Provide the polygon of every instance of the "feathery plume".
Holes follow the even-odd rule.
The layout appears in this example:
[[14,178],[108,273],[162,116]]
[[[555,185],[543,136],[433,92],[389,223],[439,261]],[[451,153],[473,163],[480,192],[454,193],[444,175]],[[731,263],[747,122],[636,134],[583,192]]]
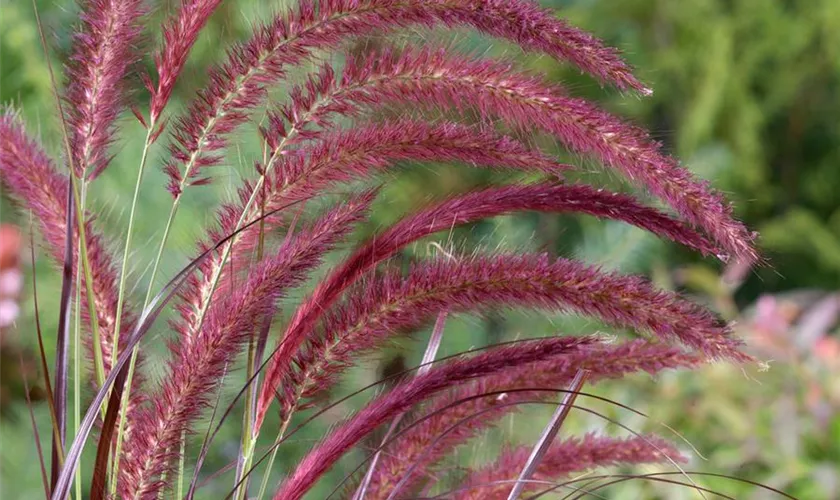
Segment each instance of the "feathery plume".
[[514,345],[495,348],[472,356],[457,358],[434,368],[424,375],[420,375],[398,385],[388,393],[377,398],[332,432],[300,461],[292,475],[283,483],[274,496],[274,500],[299,500],[321,476],[351,447],[388,419],[407,410],[417,403],[445,389],[453,384],[494,374],[518,365],[537,361],[564,353],[570,353],[598,342],[594,337],[574,338],[554,338],[523,342]]
[[128,70],[137,60],[135,45],[138,41],[142,30],[141,22],[146,13],[143,0],[82,0],[81,29],[73,36],[73,47],[68,66],[67,85],[65,96],[70,105],[66,108],[71,139],[70,143],[77,177],[92,180],[108,166],[111,157],[108,153],[108,147],[113,140],[116,119],[126,104],[126,90],[123,80]]
[[226,296],[217,295],[209,311],[199,338],[183,340],[175,347],[173,359],[169,363],[169,376],[152,399],[154,404],[138,417],[137,430],[125,444],[125,448],[139,450],[135,457],[121,468],[121,498],[154,499],[163,486],[158,479],[172,464],[177,455],[179,440],[205,409],[226,365],[237,356],[252,330],[254,319],[273,313],[275,303],[290,288],[299,284],[309,272],[320,264],[322,256],[333,248],[364,216],[375,194],[369,191],[328,212],[310,227],[294,235],[283,244],[276,253],[252,268],[245,283]]
[[[13,115],[8,112],[0,116],[0,181],[7,186],[12,195],[33,212],[41,227],[41,232],[54,259],[58,262],[63,262],[63,256],[68,178],[56,172],[52,162],[35,141],[31,140]],[[113,328],[115,323],[117,278],[114,264],[103,239],[96,231],[88,218],[85,231],[93,285],[95,305],[102,346],[87,345],[91,358],[94,347],[102,350],[105,373],[109,373],[112,356]],[[124,309],[122,322],[130,328],[136,317],[129,311]],[[88,309],[84,303],[81,309],[85,322],[89,325],[92,318],[87,317]],[[86,302],[88,298],[86,293],[81,293],[82,300]],[[78,256],[74,255],[74,266]]]
[[[210,242],[235,231],[240,220],[255,220],[263,212],[274,212],[293,202],[303,201],[334,185],[355,180],[404,160],[431,161],[456,161],[478,166],[505,167],[547,172],[559,172],[564,166],[509,138],[471,127],[448,123],[429,125],[419,122],[403,120],[333,134],[305,155],[295,155],[285,158],[265,187],[257,192],[258,198],[249,206],[247,202],[254,193],[255,185],[248,183],[239,191],[240,203],[223,206],[219,212],[220,228],[210,232]],[[209,299],[213,275],[220,271],[222,287],[228,277],[221,254],[214,254],[200,264],[200,274],[190,278],[182,294],[181,316],[175,325],[182,337],[192,338],[198,326],[197,313]],[[234,268],[243,268],[259,239],[259,227],[244,230],[233,243],[232,260]],[[281,215],[265,218],[265,229],[270,230],[277,225]],[[203,251],[210,244],[206,242],[198,250]]]
[[293,94],[293,101],[283,113],[291,116],[308,107],[319,96],[337,92],[339,96],[320,108],[319,113],[351,116],[368,107],[378,108],[390,104],[418,106],[437,109],[476,110],[486,119],[500,118],[513,127],[527,132],[537,129],[554,136],[574,152],[592,156],[621,173],[636,184],[647,189],[674,208],[682,217],[706,231],[729,254],[752,264],[758,257],[751,244],[753,237],[741,223],[732,218],[731,209],[705,182],[697,180],[675,160],[662,152],[659,144],[652,140],[645,131],[624,122],[582,99],[567,96],[562,91],[535,78],[516,73],[510,66],[493,61],[454,56],[444,49],[408,50],[400,53],[392,50],[349,60],[343,72],[340,84],[324,70],[307,84],[307,91]]
[[[538,481],[552,481],[570,474],[598,468],[618,465],[660,463],[670,460],[685,462],[686,460],[674,446],[661,438],[653,435],[621,439],[588,434],[581,438],[570,438],[553,444],[540,462],[532,479]],[[506,499],[512,485],[509,481],[516,478],[516,474],[528,458],[531,447],[518,447],[503,452],[493,463],[480,469],[470,472],[458,488],[458,499]],[[545,485],[540,483],[526,483],[522,492],[536,492],[545,489]]]
[[160,51],[154,58],[158,76],[158,81],[156,85],[147,80],[147,85],[151,94],[150,114],[152,123],[156,123],[158,119],[170,98],[176,82],[185,64],[191,49],[210,17],[220,4],[222,0],[183,0],[176,16],[168,20],[163,26],[163,45]]
[[643,93],[649,93],[612,49],[605,48],[597,39],[557,19],[550,13],[525,0],[420,0],[409,2],[394,0],[302,0],[298,9],[279,16],[270,24],[257,28],[252,39],[230,51],[228,61],[210,73],[210,85],[200,93],[187,114],[178,121],[171,150],[173,160],[164,169],[171,179],[167,187],[176,197],[185,185],[209,182],[201,173],[202,169],[220,163],[221,157],[216,153],[226,146],[226,137],[245,121],[250,110],[262,103],[266,87],[284,77],[286,68],[306,61],[313,51],[334,49],[349,38],[412,25],[429,26],[469,26],[497,37],[506,38],[526,48],[570,60],[604,80],[623,88],[633,88]]
[[[517,367],[500,374],[462,385],[434,398],[424,405],[421,414],[427,416],[415,420],[416,424],[406,429],[384,452],[370,489],[373,498],[386,498],[401,480],[406,491],[420,487],[427,478],[424,473],[448,456],[453,450],[491,428],[502,418],[518,409],[513,403],[556,398],[556,393],[544,390],[553,388],[564,389],[578,370],[588,370],[591,383],[606,379],[616,379],[641,371],[653,374],[672,369],[694,368],[706,361],[702,356],[684,353],[681,349],[636,339],[616,345],[602,344],[580,349],[576,352]],[[514,479],[521,468],[521,464],[509,477]],[[482,418],[470,418],[480,414]]]
[[[328,134],[314,145],[284,157],[271,176],[265,189],[259,191],[252,218],[256,216],[257,208],[270,212],[293,202],[307,200],[337,185],[367,178],[403,161],[455,162],[478,167],[504,168],[558,175],[568,167],[506,136],[501,136],[484,129],[447,122],[435,125],[412,120],[397,120]],[[258,233],[254,230],[245,232],[237,242],[237,254],[248,254]],[[222,230],[232,230],[242,213],[240,209],[226,214],[222,218]],[[243,205],[253,192],[252,186],[246,186],[239,195]]]
[[[597,190],[584,186],[570,186],[546,184],[493,188],[450,199],[417,212],[393,226],[356,251],[318,285],[313,293],[299,307],[284,336],[284,342],[269,366],[260,398],[258,415],[263,415],[274,394],[274,389],[289,372],[291,357],[308,336],[323,311],[329,309],[346,288],[358,280],[363,274],[407,245],[427,235],[470,222],[519,210],[536,210],[548,212],[574,211],[626,221],[708,253],[714,250],[702,236],[665,215],[636,203],[632,198]],[[718,332],[725,331],[706,320],[704,325]],[[717,355],[725,354],[730,348],[723,347]],[[645,293],[655,293],[648,285]]]
[[[599,379],[692,366],[715,358],[748,361],[727,326],[710,312],[675,293],[659,290],[643,278],[606,272],[597,267],[544,255],[476,255],[419,262],[402,272],[377,268],[407,245],[441,230],[516,211],[574,212],[623,221],[703,253],[752,265],[758,258],[747,229],[732,218],[732,208],[704,182],[696,179],[643,131],[537,77],[492,60],[435,49],[406,49],[347,56],[340,72],[328,63],[291,90],[287,104],[267,111],[267,123],[260,126],[265,148],[255,181],[245,181],[235,201],[220,208],[216,226],[198,243],[202,255],[165,287],[165,304],[177,290],[181,297],[165,376],[154,391],[132,383],[122,454],[108,453],[116,406],[111,404],[99,442],[92,495],[103,494],[110,467],[110,487],[120,498],[154,500],[170,485],[186,438],[222,383],[220,376],[262,324],[248,362],[248,375],[259,364],[279,302],[324,263],[326,254],[349,240],[352,229],[367,217],[376,189],[346,200],[298,230],[296,215],[277,250],[265,250],[263,235],[290,220],[282,210],[352,182],[367,181],[402,161],[456,162],[478,167],[505,168],[550,178],[551,182],[505,186],[464,194],[420,208],[360,246],[321,279],[291,317],[256,398],[256,387],[249,394],[236,480],[251,466],[262,420],[275,397],[279,398],[283,421],[278,440],[282,439],[293,414],[335,381],[341,371],[397,335],[409,334],[440,311],[471,312],[490,307],[523,307],[588,315],[615,327],[636,329],[661,341],[609,345],[594,336],[524,341],[457,357],[400,382],[335,429],[303,458],[274,497],[295,500],[303,496],[330,467],[374,429],[417,406],[430,413],[403,433],[371,474],[372,495],[392,494],[397,483],[415,491],[448,454],[530,399],[544,399],[582,369]],[[615,50],[543,9],[535,0],[298,0],[295,7],[258,26],[249,40],[235,46],[170,131],[169,157],[163,166],[174,201],[173,218],[186,186],[209,183],[208,168],[221,163],[232,135],[266,99],[267,91],[297,65],[339,49],[349,40],[405,28],[468,28],[512,43],[515,47],[570,62],[603,83],[649,95]],[[92,180],[106,168],[127,92],[121,82],[135,60],[145,0],[83,0],[83,13],[69,63],[67,126],[68,160],[76,169],[64,177],[10,113],[0,114],[0,181],[36,216],[54,259],[76,261],[79,257],[61,258],[66,238],[81,235],[68,226],[69,180]],[[139,320],[122,303],[123,287],[89,213],[80,220],[92,267],[79,306],[85,326],[101,331],[101,346],[86,338],[88,352],[101,354],[107,372],[130,336],[115,337],[115,329],[132,330]],[[163,114],[195,42],[222,0],[181,0],[177,12],[162,24],[162,45],[155,55],[155,74],[143,77],[151,95],[149,124],[135,111],[148,130],[141,162],[165,129]],[[560,164],[528,141],[534,133],[554,137],[572,153],[593,158],[663,201],[676,214],[668,215],[628,196],[561,181],[571,166]],[[605,463],[663,459],[633,439],[620,441],[588,436],[556,444],[537,473],[550,478]],[[505,494],[487,483],[516,474],[523,451],[508,448],[495,465],[471,472],[464,485],[487,488],[481,494]],[[93,421],[110,389],[103,386],[83,423],[60,474],[62,488],[70,484]],[[383,112],[409,108],[412,112],[390,121],[378,118]],[[500,127],[526,137],[522,142],[498,133]],[[247,483],[233,494],[247,497]]]

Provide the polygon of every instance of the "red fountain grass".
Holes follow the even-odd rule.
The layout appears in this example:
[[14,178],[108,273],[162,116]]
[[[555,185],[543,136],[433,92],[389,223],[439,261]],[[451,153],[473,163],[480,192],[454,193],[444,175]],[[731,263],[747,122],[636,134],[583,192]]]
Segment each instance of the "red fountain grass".
[[[0,179],[14,199],[35,216],[50,256],[80,274],[77,262],[86,255],[92,293],[77,293],[91,362],[100,349],[108,378],[97,390],[97,402],[112,392],[102,436],[84,430],[74,437],[65,462],[53,464],[52,499],[67,499],[86,442],[100,438],[93,495],[145,500],[178,495],[191,458],[181,454],[221,387],[223,376],[247,352],[242,438],[232,494],[241,499],[257,494],[250,479],[259,464],[255,443],[266,431],[277,436],[273,450],[282,449],[291,419],[314,405],[314,397],[333,388],[345,370],[398,338],[412,335],[441,313],[474,314],[493,308],[521,308],[583,315],[651,338],[610,344],[601,336],[558,336],[494,346],[444,359],[413,377],[404,377],[313,445],[277,487],[273,498],[294,500],[307,494],[337,462],[398,415],[407,416],[368,470],[361,464],[356,479],[368,472],[364,498],[400,498],[430,491],[453,453],[531,402],[549,402],[583,369],[592,383],[640,372],[693,368],[712,359],[749,362],[729,328],[711,312],[676,293],[657,289],[644,278],[609,272],[579,262],[540,255],[492,252],[422,259],[405,270],[383,269],[406,246],[453,227],[516,212],[577,213],[625,222],[714,258],[758,262],[750,234],[720,195],[669,156],[644,131],[505,61],[469,56],[430,46],[367,50],[323,63],[278,106],[265,106],[266,95],[296,67],[344,51],[352,39],[406,29],[469,28],[531,52],[573,64],[602,83],[643,95],[651,94],[614,50],[529,0],[301,0],[296,7],[255,28],[252,38],[234,47],[165,135],[166,110],[193,46],[220,0],[185,0],[162,26],[151,75],[135,74],[137,46],[157,38],[141,39],[146,4],[136,1],[91,0],[85,3],[68,68],[64,110],[73,172],[62,172],[10,110],[0,116]],[[77,251],[64,263],[65,234],[79,238],[80,231],[67,231],[68,174],[91,188],[112,157],[111,144],[121,137],[117,118],[130,107],[148,130],[146,146],[168,137],[168,150],[159,161],[174,197],[172,216],[188,188],[210,182],[211,167],[220,167],[237,130],[265,112],[260,132],[264,154],[232,203],[218,207],[216,222],[197,243],[197,257],[145,307],[122,290],[116,265],[92,213],[82,213],[86,254]],[[456,194],[412,210],[325,269],[326,256],[353,243],[352,230],[368,221],[377,188],[350,195],[318,214],[311,208],[338,191],[375,181],[405,162],[448,164],[515,171],[538,180]],[[655,436],[616,437],[563,435],[533,466],[535,485],[604,466],[676,462],[679,450]],[[672,214],[648,206],[634,196],[563,181],[576,166],[563,164],[533,145],[537,136],[553,137],[571,152],[595,159],[664,203]],[[530,455],[530,447],[511,444],[492,462],[460,479],[460,498],[505,498]],[[157,385],[146,383],[144,363],[127,364],[131,351],[172,296],[177,298],[169,360]],[[112,437],[113,417],[126,376],[133,377],[124,423]],[[146,118],[127,91],[133,78],[149,89]],[[267,429],[265,418],[279,400],[282,428]],[[124,299],[118,345],[114,346],[118,299]],[[91,405],[84,422],[101,421],[100,407]],[[262,480],[261,498],[272,475],[273,455]],[[315,275],[322,276],[306,294],[304,283]],[[201,469],[186,497],[193,498]],[[290,295],[304,296],[294,310]],[[286,233],[280,244],[267,234]]]
[[68,63],[66,95],[68,118],[71,134],[71,148],[77,177],[92,180],[108,166],[111,156],[108,151],[116,130],[116,119],[129,100],[125,80],[130,68],[138,62],[135,50],[140,37],[145,9],[143,0],[89,0],[82,5],[81,28],[74,36],[74,47]]

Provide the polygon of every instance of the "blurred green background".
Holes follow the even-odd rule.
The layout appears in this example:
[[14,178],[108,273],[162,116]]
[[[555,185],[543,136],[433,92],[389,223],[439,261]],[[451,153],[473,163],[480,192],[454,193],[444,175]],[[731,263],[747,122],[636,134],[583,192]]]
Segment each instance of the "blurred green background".
[[[667,432],[659,421],[673,427],[697,450],[688,469],[730,474],[771,485],[802,499],[840,499],[840,348],[837,342],[840,271],[840,0],[556,0],[541,2],[620,49],[655,92],[651,98],[640,99],[600,87],[595,81],[546,58],[516,58],[521,64],[645,127],[688,167],[730,196],[739,217],[760,234],[759,246],[770,264],[740,275],[733,285],[723,281],[721,266],[625,226],[587,218],[526,215],[500,218],[457,231],[450,241],[457,248],[540,250],[600,263],[605,267],[648,275],[662,287],[683,290],[735,323],[758,357],[768,362],[767,370],[714,365],[698,372],[646,377],[600,386],[598,392],[648,413],[648,420],[614,409],[592,405],[638,431]],[[17,107],[52,154],[61,150],[47,72],[30,1],[2,0],[0,7],[0,102]],[[244,127],[225,167],[214,168],[215,184],[190,191],[174,228],[162,276],[172,276],[193,254],[193,243],[213,221],[213,207],[230,198],[243,177],[253,176],[252,165],[259,151],[255,128]],[[452,166],[406,166],[388,178],[373,223],[359,232],[361,238],[431,197],[516,177]],[[206,68],[223,57],[221,47],[246,37],[252,20],[268,17],[281,3],[258,0],[226,0],[191,55],[169,113],[174,117],[206,79]],[[513,336],[587,332],[602,328],[589,320],[501,311],[479,317],[456,317],[449,322],[441,356]],[[93,185],[92,204],[102,228],[120,248],[143,130],[129,114],[121,123],[123,134],[114,146],[115,164]],[[19,398],[0,420],[0,477],[5,498],[26,498],[41,491],[26,408]],[[160,169],[151,168],[144,188],[131,265],[140,294],[170,201]],[[52,47],[56,69],[69,49],[69,33],[78,13],[72,2],[37,1]],[[425,332],[355,369],[334,396],[378,379],[384,367],[405,355],[407,365],[420,360]],[[22,390],[9,345],[34,346],[31,288],[24,289],[18,327],[4,344],[3,390],[15,395]],[[534,439],[524,428],[540,429],[547,417],[542,410],[528,411],[463,453],[465,461],[491,457],[501,439]],[[59,276],[39,249],[38,284],[45,331],[54,331]],[[284,451],[277,478],[320,435],[360,399],[330,413],[303,432]],[[609,491],[608,498],[697,498],[697,492],[637,481]],[[509,46],[464,32],[454,35],[455,45],[463,50],[502,56],[514,54]],[[213,471],[236,456],[237,432],[235,421],[218,440],[205,470]],[[749,484],[697,478],[700,483],[739,498],[773,498]],[[584,159],[568,157],[585,168],[578,178],[594,183],[621,185]],[[620,431],[604,422],[578,416],[565,429]],[[1,220],[28,227],[28,218],[2,197]],[[355,465],[348,459],[311,498],[322,498]],[[149,351],[162,353],[169,333],[163,320],[146,344]],[[419,245],[402,255],[406,261],[436,252],[434,245]],[[149,26],[173,9],[173,0],[162,0]],[[217,490],[207,489],[206,498],[222,497],[231,482],[220,481]],[[162,358],[150,356],[151,380],[161,374]],[[433,37],[412,32],[400,39],[422,41]],[[36,403],[38,420],[47,427],[47,411]],[[135,90],[141,109],[147,96],[139,84]],[[161,165],[165,150],[159,145],[152,164]],[[282,87],[271,95],[276,102],[285,99]],[[241,373],[230,376],[231,395]],[[565,157],[555,144],[543,146]],[[450,244],[446,235],[430,241]],[[32,269],[24,264],[29,287]]]

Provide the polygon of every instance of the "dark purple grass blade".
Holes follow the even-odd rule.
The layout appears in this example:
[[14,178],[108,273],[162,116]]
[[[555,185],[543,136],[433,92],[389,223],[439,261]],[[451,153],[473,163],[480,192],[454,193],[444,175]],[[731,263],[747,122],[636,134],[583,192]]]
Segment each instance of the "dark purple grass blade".
[[105,500],[106,496],[106,486],[108,474],[108,461],[112,445],[112,438],[117,422],[124,386],[127,376],[127,372],[121,369],[121,374],[125,373],[125,376],[121,375],[117,377],[113,391],[111,391],[106,413],[100,433],[99,437],[90,490],[90,500]]
[[32,427],[36,449],[39,461],[42,483],[45,494],[45,498],[49,499],[50,495],[50,484],[48,479],[43,451],[40,436],[34,414],[30,394],[30,389],[29,385],[22,353],[19,354],[22,378],[24,386],[25,397]]
[[517,482],[513,487],[508,497],[508,500],[517,500],[525,485],[524,481],[530,480],[539,463],[556,437],[570,410],[576,397],[577,393],[582,387],[587,377],[587,372],[579,369],[570,385],[570,390],[565,396],[563,401],[558,407],[550,422],[546,427],[543,432],[518,478]]
[[55,389],[53,403],[55,409],[58,429],[58,439],[54,438],[52,446],[51,488],[54,489],[59,475],[66,436],[66,419],[69,339],[70,327],[69,323],[73,272],[73,246],[74,226],[73,205],[74,195],[71,183],[68,183],[68,191],[66,211],[66,224],[64,258],[62,270],[62,282],[56,343],[55,374]]
[[33,299],[33,303],[36,329],[39,351],[39,356],[45,384],[46,398],[50,412],[51,422],[54,436],[59,436],[57,416],[54,404],[54,395],[43,339],[43,334],[40,321],[40,313],[37,289],[37,274],[35,265],[34,234],[30,226],[30,255],[32,271]]
[[[73,212],[74,202],[72,182],[68,182],[68,194],[67,198],[64,263],[57,343],[56,348],[56,382],[53,397],[58,431],[52,441],[51,488],[54,492],[57,481],[64,464],[59,464],[59,454],[63,455],[66,429],[66,401],[69,324],[69,307],[73,262]],[[55,102],[61,128],[67,161],[69,162],[68,175],[72,177],[74,171],[72,150],[64,112],[53,70],[47,43],[36,0],[31,0],[41,46],[47,65],[52,94]]]
[[70,485],[73,479],[83,447],[89,436],[102,404],[113,385],[112,397],[121,397],[121,393],[127,374],[127,363],[131,356],[134,347],[138,345],[142,337],[149,331],[151,326],[162,310],[175,295],[178,289],[184,282],[189,272],[193,270],[199,259],[196,259],[171,280],[158,295],[153,298],[143,313],[130,337],[126,347],[91,403],[65,459],[65,463],[53,493],[52,500],[64,500],[68,498]]
[[[76,473],[77,465],[101,407],[113,385],[115,393],[121,392],[128,370],[128,363],[134,349],[148,332],[163,309],[175,296],[190,274],[203,260],[239,234],[263,220],[263,216],[245,225],[241,228],[223,238],[203,252],[189,263],[167,283],[157,295],[153,297],[141,314],[134,329],[128,338],[126,346],[93,399],[81,423],[77,434],[65,457],[64,463],[52,494],[51,500],[64,500],[68,498],[70,486]],[[289,207],[285,206],[266,214],[265,217],[269,217]]]
[[[265,351],[267,344],[273,317],[265,318],[258,335],[254,361],[254,365],[262,365]],[[257,384],[254,384],[254,412],[256,409],[256,392],[258,388]]]

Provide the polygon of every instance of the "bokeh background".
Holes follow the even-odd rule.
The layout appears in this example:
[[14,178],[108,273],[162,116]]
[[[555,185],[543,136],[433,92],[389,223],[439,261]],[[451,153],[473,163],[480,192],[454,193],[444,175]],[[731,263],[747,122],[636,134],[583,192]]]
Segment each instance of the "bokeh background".
[[[754,270],[723,267],[625,226],[586,218],[526,214],[487,221],[414,247],[399,257],[406,261],[445,249],[500,248],[540,250],[602,264],[606,268],[645,274],[662,287],[681,290],[730,319],[763,363],[760,367],[710,366],[698,372],[642,377],[598,387],[597,392],[647,413],[648,419],[615,408],[587,403],[635,430],[668,433],[663,423],[677,430],[691,461],[688,469],[729,474],[768,484],[803,499],[840,499],[840,198],[840,3],[836,0],[545,0],[541,3],[621,49],[655,93],[646,99],[620,94],[548,59],[524,57],[503,44],[463,32],[446,38],[458,50],[513,56],[523,65],[645,127],[688,167],[730,196],[739,217],[760,234],[759,245],[769,264]],[[37,419],[49,428],[37,371],[28,236],[29,218],[0,195],[0,218],[23,231],[19,249],[4,231],[0,271],[13,284],[22,277],[23,288],[0,297],[18,311],[15,322],[2,325],[0,477],[5,498],[24,498],[42,491],[25,400],[24,377],[28,381]],[[0,103],[14,105],[53,154],[61,150],[45,58],[40,48],[31,2],[27,0],[1,0],[0,5]],[[243,128],[225,167],[215,168],[215,185],[190,191],[176,224],[162,274],[171,277],[193,254],[193,243],[213,221],[213,207],[230,197],[242,178],[253,175],[252,163],[259,149],[255,129]],[[430,198],[516,177],[449,166],[406,165],[387,179],[373,223],[358,234],[360,238]],[[516,336],[601,331],[602,325],[576,318],[497,311],[483,315],[450,319],[441,356]],[[274,0],[229,0],[224,2],[193,52],[176,93],[171,113],[183,108],[206,78],[206,68],[223,57],[222,47],[246,37],[252,20],[266,17],[285,2]],[[130,115],[124,118],[113,165],[93,186],[92,203],[100,225],[120,249],[143,131]],[[131,266],[137,293],[142,290],[170,201],[159,168],[152,168],[144,186]],[[355,368],[333,397],[378,379],[389,370],[418,362],[428,331]],[[515,415],[491,435],[462,450],[463,464],[489,459],[503,439],[532,439],[547,419],[544,408]],[[66,51],[78,8],[68,1],[37,0],[57,70]],[[38,296],[44,332],[54,332],[59,275],[36,244]],[[277,477],[331,424],[361,402],[352,400],[307,427],[283,451]],[[607,492],[609,498],[697,498],[697,492],[638,481]],[[235,421],[218,440],[205,470],[214,471],[235,457],[238,436]],[[698,479],[702,484],[740,498],[772,498],[752,485],[721,479]],[[542,146],[585,167],[580,176],[590,182],[624,187],[597,167],[549,143]],[[163,320],[145,345],[152,353],[149,372],[159,375],[168,331]],[[578,414],[571,419],[566,430],[622,433],[619,427]],[[438,33],[410,32],[399,36],[400,43],[439,40]],[[161,0],[150,26],[173,8],[174,0]],[[222,497],[229,483],[205,489],[206,498]],[[348,460],[326,482],[337,481],[355,465]],[[161,146],[154,153],[153,166],[159,166],[165,153]],[[135,91],[141,109],[147,96],[138,84]],[[323,498],[331,488],[327,484],[311,498]],[[282,87],[271,95],[276,102],[285,99]],[[156,42],[157,30],[150,30],[150,45]],[[232,374],[230,392],[241,374]],[[358,44],[383,43],[373,37]]]

